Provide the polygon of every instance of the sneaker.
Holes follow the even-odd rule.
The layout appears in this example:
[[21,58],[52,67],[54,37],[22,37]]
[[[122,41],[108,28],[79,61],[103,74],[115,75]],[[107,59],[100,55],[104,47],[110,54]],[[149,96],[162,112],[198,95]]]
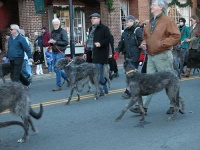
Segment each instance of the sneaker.
[[61,91],[63,89],[61,87],[57,86],[51,90],[54,91]]
[[115,72],[112,76],[112,78],[116,78],[120,76],[119,75],[117,71],[116,74]]
[[[139,106],[135,107],[136,108],[133,107],[129,109],[131,112],[143,114],[142,113],[139,107]],[[143,107],[144,111],[145,111],[145,115],[147,115],[147,108]]]
[[167,114],[174,114],[174,108],[172,107],[170,107],[166,113]]

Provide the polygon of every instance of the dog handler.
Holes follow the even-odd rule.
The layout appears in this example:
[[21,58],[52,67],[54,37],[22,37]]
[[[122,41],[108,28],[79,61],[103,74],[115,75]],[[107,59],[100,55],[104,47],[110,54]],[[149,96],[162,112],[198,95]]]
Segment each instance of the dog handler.
[[[167,7],[167,3],[164,2],[164,0],[153,0],[151,7],[151,12],[153,16],[150,21],[150,23],[146,25],[144,29],[143,36],[143,40],[141,46],[141,48],[146,49],[148,54],[147,69],[147,73],[151,74],[152,73],[163,71],[175,71],[172,64],[173,60],[172,53],[172,46],[179,42],[181,35],[179,30],[177,26],[173,20],[169,17],[164,14],[164,12],[166,12]],[[152,97],[154,95],[143,96],[143,106],[146,113]],[[174,110],[172,102],[171,101],[170,108],[167,112],[167,114],[173,114]],[[140,113],[140,110],[137,106],[135,109],[130,110],[136,113]],[[155,83],[156,85],[156,80]]]

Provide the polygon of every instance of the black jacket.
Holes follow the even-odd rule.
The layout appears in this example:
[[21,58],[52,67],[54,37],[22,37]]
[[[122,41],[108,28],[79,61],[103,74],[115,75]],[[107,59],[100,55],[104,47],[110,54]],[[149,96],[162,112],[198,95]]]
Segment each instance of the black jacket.
[[[111,36],[110,31],[108,27],[102,24],[99,24],[96,28],[94,32],[94,38],[93,42],[96,43],[94,42],[99,42],[101,46],[99,47],[95,47],[95,45],[92,51],[93,55],[92,53],[92,62],[95,63],[107,64],[108,62],[109,50],[110,34]],[[90,33],[92,28],[92,27],[90,27],[89,30]],[[86,52],[87,54],[87,49]]]
[[142,29],[140,28],[139,27],[136,31],[136,35],[138,43],[136,41],[135,37],[134,32],[136,28],[136,27],[134,24],[132,27],[128,28],[126,28],[122,34],[121,39],[121,41],[119,43],[117,48],[116,49],[117,52],[123,52],[125,56],[125,58],[127,58],[131,59],[135,62],[137,62],[138,61],[141,50],[140,48],[139,50],[139,45],[141,44],[142,40]]
[[68,43],[68,38],[67,33],[64,29],[60,28],[57,30],[53,30],[51,33],[51,37],[53,40],[57,40],[56,41],[55,45],[52,45],[52,52],[55,53],[59,53],[61,51],[64,53],[67,47]]

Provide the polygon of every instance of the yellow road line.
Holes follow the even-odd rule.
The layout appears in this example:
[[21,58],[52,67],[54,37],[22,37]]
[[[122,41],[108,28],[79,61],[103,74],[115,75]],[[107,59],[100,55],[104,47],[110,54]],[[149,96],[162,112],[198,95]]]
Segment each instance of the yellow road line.
[[[42,105],[45,106],[53,105],[62,103],[67,102],[68,98],[64,99],[56,100],[54,100],[46,102],[42,102]],[[81,100],[90,98],[94,98],[94,94],[90,94],[81,96],[80,97]],[[126,89],[124,88],[123,89],[119,89],[110,91],[109,92],[108,96],[110,94],[120,93],[118,92],[122,92]],[[31,107],[34,108],[38,108],[40,105],[40,103],[36,103],[38,104],[32,104]],[[71,101],[73,101],[77,100],[77,95],[76,97],[72,97]],[[7,110],[1,113],[0,114],[5,114],[10,112]]]
[[[53,105],[62,103],[67,102],[68,98],[64,99],[56,100],[54,100],[46,102],[42,102],[42,105],[45,106]],[[108,95],[122,92],[126,89],[124,88],[120,88],[122,89],[118,89],[109,91],[109,94]],[[86,95],[80,96],[80,98],[81,100],[90,98],[94,98],[94,94],[88,94]],[[189,78],[182,78],[181,81],[186,81],[200,78],[200,76],[192,76]],[[40,107],[40,103],[36,103],[38,104],[32,104],[31,106],[32,108],[36,108]],[[71,101],[75,101],[77,100],[77,96],[73,96],[75,97],[72,97]],[[10,112],[7,110],[1,113],[0,114],[5,114]]]

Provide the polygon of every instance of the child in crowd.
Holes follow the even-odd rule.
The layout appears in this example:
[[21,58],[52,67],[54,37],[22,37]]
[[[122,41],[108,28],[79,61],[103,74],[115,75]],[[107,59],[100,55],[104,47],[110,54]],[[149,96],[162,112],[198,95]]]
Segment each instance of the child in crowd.
[[53,62],[52,51],[52,47],[49,46],[46,52],[45,53],[46,60],[48,67],[48,73],[53,73],[54,69],[53,68]]
[[40,75],[41,74],[42,76],[43,72],[42,66],[43,60],[43,52],[41,52],[41,50],[39,46],[36,46],[35,49],[34,55],[33,56],[34,62],[36,66],[36,75]]

